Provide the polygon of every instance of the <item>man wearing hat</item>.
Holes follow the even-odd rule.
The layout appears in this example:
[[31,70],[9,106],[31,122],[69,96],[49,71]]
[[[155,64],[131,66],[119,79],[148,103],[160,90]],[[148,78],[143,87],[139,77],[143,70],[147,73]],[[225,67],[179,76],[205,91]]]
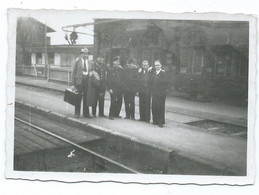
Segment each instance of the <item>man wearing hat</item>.
[[88,59],[89,55],[89,52],[87,48],[83,48],[80,53],[80,57],[77,58],[74,67],[73,65],[72,78],[72,84],[77,90],[80,96],[79,100],[80,99],[75,106],[75,116],[77,119],[80,115],[81,105],[81,99],[83,95],[83,116],[87,118],[91,118],[89,112],[89,104],[87,101],[87,92],[89,87],[90,77],[92,75],[91,71],[93,70],[93,63]]
[[115,118],[113,117],[122,118],[119,116],[122,104],[122,97],[123,77],[123,71],[121,66],[120,65],[120,61],[119,56],[116,57],[112,59],[113,66],[108,69],[107,74],[107,81],[108,87],[110,94],[111,100],[109,114],[109,119],[113,120]]
[[107,68],[105,64],[104,65],[104,60],[102,57],[98,57],[94,67],[96,72],[97,72],[100,78],[100,84],[96,89],[96,100],[95,104],[92,108],[92,112],[93,116],[96,116],[96,111],[97,105],[98,103],[99,111],[99,117],[105,117],[104,112],[104,101],[105,93],[107,85]]

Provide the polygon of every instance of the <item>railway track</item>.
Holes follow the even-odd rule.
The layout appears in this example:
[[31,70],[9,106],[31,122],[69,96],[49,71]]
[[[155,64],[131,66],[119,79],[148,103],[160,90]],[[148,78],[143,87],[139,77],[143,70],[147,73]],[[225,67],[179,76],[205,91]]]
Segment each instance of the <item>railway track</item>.
[[[15,108],[15,138],[14,151],[18,151],[20,143],[26,141],[26,136],[30,136],[28,132],[32,132],[35,134],[41,133],[40,137],[45,140],[36,144],[37,152],[29,151],[24,155],[18,152],[15,152],[14,160],[15,170],[30,171],[45,171],[68,172],[83,172],[128,173],[161,174],[187,174],[222,175],[240,175],[239,166],[238,171],[226,168],[224,165],[215,163],[202,158],[197,159],[192,153],[185,153],[173,150],[169,148],[163,148],[141,142],[141,140],[133,139],[126,137],[122,134],[114,133],[90,124],[79,122],[75,123],[72,119],[63,117],[49,111],[23,104],[17,103]],[[210,121],[202,121],[198,123],[194,117],[191,125],[196,125],[212,128],[210,131],[217,129],[222,129],[222,124],[215,124]],[[42,150],[39,145],[44,144],[50,138],[53,143],[53,139],[58,140],[56,146],[41,152]],[[30,167],[31,163],[27,161],[43,162],[43,165],[35,168]],[[37,130],[32,125],[39,127],[41,129],[49,131],[50,134]],[[21,134],[20,129],[25,129],[27,132],[23,137],[19,136]],[[221,140],[222,136],[212,135],[209,136]],[[234,139],[244,145],[244,139]],[[198,167],[197,169],[191,169],[192,165]],[[37,153],[36,157],[29,154]],[[205,165],[207,170],[203,172]],[[24,163],[26,166],[19,166]],[[53,133],[57,137],[52,137]],[[191,122],[189,121],[181,121],[184,122]],[[223,128],[226,128],[224,123]],[[71,146],[70,142],[74,143]]]
[[91,156],[92,160],[94,160],[95,163],[102,162],[106,166],[110,166],[114,167],[122,172],[131,173],[136,173],[134,174],[140,173],[140,172],[113,160],[98,153],[89,149],[74,142],[64,137],[54,133],[48,130],[43,128],[17,117],[15,117],[15,119],[17,122],[27,126],[29,130],[29,131],[36,130],[40,132],[46,134],[44,135],[49,136],[65,143],[74,148],[75,148],[68,156],[69,158],[73,157],[74,153],[75,150],[79,150],[83,152],[89,156]]

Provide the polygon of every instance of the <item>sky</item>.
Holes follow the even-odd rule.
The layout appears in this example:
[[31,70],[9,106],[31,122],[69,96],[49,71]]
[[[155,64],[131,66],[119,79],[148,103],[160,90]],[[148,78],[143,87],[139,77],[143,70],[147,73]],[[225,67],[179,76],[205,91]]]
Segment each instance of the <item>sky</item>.
[[[34,12],[29,14],[29,16],[34,18],[45,24],[55,30],[57,32],[48,33],[47,36],[51,37],[51,45],[57,45],[68,44],[68,42],[64,38],[66,34],[70,36],[71,32],[67,32],[67,33],[62,30],[62,27],[70,25],[87,23],[92,22],[93,22],[93,18],[81,14],[73,13],[69,14],[62,12],[46,12],[42,11],[44,12]],[[76,42],[76,44],[93,44],[93,36],[82,34],[78,34],[78,38]],[[75,31],[82,32],[93,35],[91,34],[95,33],[93,31],[93,25],[91,25],[87,27],[80,27],[76,29],[77,30]],[[73,28],[68,28],[68,30],[73,30]]]

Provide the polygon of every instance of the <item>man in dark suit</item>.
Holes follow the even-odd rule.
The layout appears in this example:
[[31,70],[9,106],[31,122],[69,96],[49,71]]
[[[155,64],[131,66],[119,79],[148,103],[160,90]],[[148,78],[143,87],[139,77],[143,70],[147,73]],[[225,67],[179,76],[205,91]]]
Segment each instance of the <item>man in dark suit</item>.
[[123,70],[121,66],[120,65],[120,61],[119,57],[115,57],[112,61],[113,62],[113,66],[108,69],[107,74],[107,81],[108,87],[110,94],[111,100],[109,114],[109,119],[113,120],[115,116],[117,118],[122,118],[119,116],[122,104],[122,97],[123,77]]
[[126,115],[125,119],[128,119],[135,120],[135,97],[137,90],[136,91],[137,79],[137,73],[138,71],[133,59],[128,59],[126,65],[126,66],[123,70],[124,74],[123,89],[124,102],[125,106]]
[[149,72],[149,64],[147,60],[144,60],[142,63],[142,68],[139,69],[138,74],[138,79],[139,87],[138,85],[139,99],[139,105],[140,121],[144,121],[148,123],[149,123],[150,119],[150,112],[151,94],[151,74],[152,74],[150,70]]
[[162,65],[160,61],[158,60],[157,59],[154,63],[155,71],[153,71],[152,86],[152,110],[153,120],[153,124],[160,126],[158,127],[163,127],[163,126],[165,123],[165,104],[168,82],[166,78],[166,74],[164,70],[162,69]]
[[97,63],[95,65],[95,70],[98,74],[100,78],[100,84],[97,88],[96,86],[96,102],[92,109],[93,116],[96,116],[96,111],[97,105],[98,103],[99,111],[99,117],[105,117],[104,112],[104,100],[107,83],[107,78],[106,76],[107,72],[107,68],[105,64],[104,65],[104,60],[102,57],[98,57],[97,59]]
[[88,59],[89,55],[89,52],[87,48],[83,48],[85,49],[81,49],[80,56],[80,57],[76,59],[75,65],[73,66],[72,77],[72,83],[73,87],[77,90],[80,96],[80,99],[75,106],[75,116],[77,119],[80,115],[81,103],[81,99],[83,95],[83,116],[87,118],[91,118],[89,112],[89,108],[87,102],[87,93],[89,86],[90,78],[92,74],[93,66],[93,62],[92,62]]

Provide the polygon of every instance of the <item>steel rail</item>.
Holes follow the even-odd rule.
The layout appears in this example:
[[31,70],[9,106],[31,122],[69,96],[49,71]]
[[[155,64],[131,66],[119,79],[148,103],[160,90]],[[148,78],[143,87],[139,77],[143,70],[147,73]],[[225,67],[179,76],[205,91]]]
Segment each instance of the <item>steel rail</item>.
[[126,166],[122,164],[112,160],[93,151],[79,145],[73,142],[54,133],[50,132],[47,130],[32,124],[25,121],[16,117],[15,116],[15,120],[16,120],[22,123],[32,127],[42,132],[58,139],[76,147],[84,151],[89,153],[94,156],[106,161],[121,168],[130,172],[131,173],[141,173],[137,171]]

